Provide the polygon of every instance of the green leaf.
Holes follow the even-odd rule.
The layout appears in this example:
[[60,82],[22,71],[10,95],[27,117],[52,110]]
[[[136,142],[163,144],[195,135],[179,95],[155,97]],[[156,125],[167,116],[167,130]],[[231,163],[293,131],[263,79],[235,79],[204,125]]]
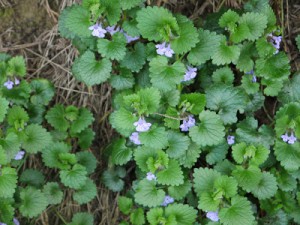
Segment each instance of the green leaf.
[[178,159],[179,162],[183,167],[188,168],[192,168],[194,164],[195,164],[197,160],[200,156],[202,150],[201,149],[198,145],[193,142],[191,142],[188,148]]
[[146,164],[148,159],[151,158],[156,158],[158,154],[158,150],[154,149],[154,148],[142,146],[135,149],[134,154],[134,159],[139,168],[144,172],[149,172],[149,170],[147,164]]
[[28,125],[25,129],[26,138],[23,143],[22,146],[27,152],[32,153],[36,153],[48,147],[51,142],[52,139],[50,133],[45,130],[42,126],[35,124],[30,124],[32,125]]
[[289,171],[295,171],[299,169],[300,165],[300,151],[299,153],[300,143],[298,142],[297,142],[293,144],[289,144],[282,141],[276,141],[275,144],[274,151],[275,149],[275,154],[276,158],[285,169]]
[[201,146],[209,146],[219,144],[223,139],[225,134],[224,131],[224,127],[221,120],[220,116],[218,115],[214,112],[209,111],[205,110],[207,111],[203,111],[199,114],[199,118],[201,122],[199,125],[190,128],[189,133],[190,136],[194,142]]
[[217,163],[220,162],[225,159],[228,152],[228,148],[229,148],[228,144],[224,141],[222,143],[208,148],[209,153],[206,156],[206,160],[209,165],[212,165]]
[[0,204],[0,218],[2,222],[4,222],[8,223],[12,221],[13,221],[13,219],[15,214],[14,210],[15,211],[14,207],[12,207],[12,203],[10,199],[3,199],[2,197]]
[[[186,17],[182,15],[177,15],[176,18],[178,23],[179,29],[179,36],[174,38],[171,42],[171,47],[174,51],[174,52],[178,54],[182,54],[187,52],[191,50],[191,48],[195,47],[198,41],[198,34],[196,29],[194,26],[193,22]],[[185,41],[188,40],[190,41]]]
[[103,8],[104,6],[104,12],[108,21],[111,24],[109,25],[114,25],[120,20],[121,12],[121,1],[117,0],[100,0],[100,3]]
[[126,141],[123,137],[122,139],[119,139],[112,143],[111,150],[112,163],[113,163],[117,165],[123,165],[130,161],[132,157],[132,149],[125,147]]
[[132,213],[130,215],[130,222],[134,225],[143,225],[145,222],[144,210],[141,208],[136,208],[138,209],[134,209]]
[[183,101],[184,103],[189,104],[187,111],[191,112],[193,114],[198,114],[202,112],[205,107],[206,103],[206,97],[204,94],[196,93],[192,93],[188,94],[182,94],[180,97],[180,101],[182,105]]
[[219,23],[220,27],[224,28],[227,27],[231,27],[235,24],[240,20],[240,16],[235,12],[229,9],[229,10],[222,15],[219,20]]
[[87,178],[85,182],[81,187],[76,190],[73,196],[74,200],[80,204],[85,204],[93,200],[97,194],[97,188],[94,182],[89,178]]
[[236,168],[232,173],[236,180],[237,180],[240,187],[248,192],[249,192],[257,187],[262,177],[262,173],[258,167],[254,166],[250,166],[249,168],[245,169],[244,168],[240,166],[236,166]]
[[204,168],[198,168],[200,169],[195,169],[193,174],[194,180],[194,189],[197,195],[199,196],[203,193],[208,192],[212,192],[210,191],[214,190],[214,185],[215,181],[221,177],[221,174],[218,172],[212,169]]
[[223,65],[231,63],[236,63],[239,58],[240,52],[241,49],[237,46],[234,45],[232,46],[227,45],[225,36],[222,36],[220,43],[216,50],[212,56],[212,62],[217,65]]
[[112,36],[112,40],[110,41],[106,39],[98,39],[98,41],[97,48],[99,53],[103,56],[113,60],[118,60],[118,61],[123,59],[126,53],[126,39],[124,35],[122,33],[118,32]]
[[216,189],[221,192],[222,192],[222,196],[225,196],[226,198],[235,197],[233,196],[237,195],[237,189],[238,191],[237,185],[238,185],[236,180],[232,177],[224,176],[224,175],[219,178],[220,179],[215,180],[214,185],[215,189]]
[[179,27],[176,20],[168,10],[162,7],[147,7],[142,9],[137,13],[137,17],[136,19],[138,23],[137,27],[138,27],[142,36],[150,41],[168,41],[169,39],[170,33],[177,34],[179,30]]
[[170,216],[174,216],[177,224],[184,225],[193,225],[196,220],[197,215],[197,211],[193,208],[188,205],[182,204],[171,204],[166,207],[165,214],[168,218]]
[[287,192],[296,189],[297,185],[297,182],[295,178],[285,170],[284,169],[277,171],[276,176],[277,180],[279,189],[280,189]]
[[90,37],[91,33],[88,28],[89,28],[91,24],[90,21],[90,15],[89,10],[86,9],[79,5],[73,5],[63,10],[59,18],[58,28],[61,36],[68,38],[73,39],[77,36],[82,37]]
[[21,202],[19,209],[23,217],[31,218],[36,216],[42,213],[42,211],[46,209],[47,205],[49,204],[45,195],[45,194],[38,190],[31,187],[27,187],[27,188],[21,190],[20,194]]
[[252,75],[243,75],[242,80],[242,86],[246,93],[249,94],[254,94],[258,92],[259,90],[259,85],[260,87],[259,83],[255,82],[252,81],[253,78]]
[[229,67],[222,67],[224,68],[220,68],[215,71],[214,72],[212,75],[212,79],[214,83],[222,83],[228,85],[232,85],[232,84],[234,80],[234,75],[232,71]]
[[48,111],[45,117],[48,123],[56,129],[60,131],[68,131],[66,130],[70,127],[69,123],[65,117],[65,109],[63,105],[59,104],[57,104]]
[[271,173],[267,172],[263,172],[260,180],[257,187],[254,188],[251,192],[259,199],[265,199],[273,197],[276,193],[277,191],[277,185],[276,178]]
[[79,164],[85,167],[87,171],[87,174],[90,174],[94,172],[97,166],[97,160],[93,154],[92,152],[86,151],[81,151],[83,152],[78,152],[77,151],[76,156],[78,163]]
[[149,131],[145,132],[141,132],[139,135],[139,138],[142,144],[143,144],[147,147],[161,149],[165,148],[168,144],[167,132],[166,132],[164,127],[151,127]]
[[177,200],[181,200],[186,197],[186,196],[191,189],[192,185],[190,181],[189,180],[185,180],[184,183],[178,186],[172,186],[168,187],[168,191],[169,195],[173,197],[173,198]]
[[39,171],[34,169],[25,169],[27,170],[23,171],[21,176],[20,177],[20,181],[25,184],[28,185],[33,186],[37,188],[41,187],[44,183],[45,182],[45,178],[42,172]]
[[227,208],[222,208],[219,213],[219,217],[222,224],[227,225],[241,225],[239,224],[248,225],[252,225],[255,219],[253,215],[253,214],[250,203],[246,198],[238,196],[231,198],[231,206]]
[[285,53],[281,52],[278,52],[280,53],[274,55],[271,57],[265,59],[261,58],[256,61],[256,73],[257,75],[266,79],[284,80],[285,79],[290,75],[290,69],[289,60]]
[[164,219],[163,213],[164,215],[164,212],[162,208],[154,208],[150,209],[147,213],[147,219],[150,224],[150,225],[154,225],[159,224],[162,219],[163,217]]
[[300,89],[298,88],[300,84],[300,73],[293,75],[292,79],[288,79],[285,83],[281,91],[278,96],[279,101],[283,103],[298,102],[300,102]]
[[19,105],[23,105],[27,103],[30,97],[31,88],[27,81],[23,80],[22,80],[18,86],[13,86],[15,87],[11,89],[7,89],[5,88],[1,90],[3,97],[4,97],[11,102]]
[[45,195],[49,204],[60,204],[63,198],[63,193],[59,186],[60,185],[56,182],[49,182],[45,184],[43,188],[43,192]]
[[157,182],[160,184],[164,185],[179,186],[177,185],[183,184],[184,180],[183,173],[180,166],[176,160],[169,160],[168,167],[158,172],[156,176],[157,176]]
[[132,208],[133,204],[133,202],[131,198],[128,198],[124,196],[119,196],[118,199],[118,204],[120,211],[126,215],[128,215],[130,212]]
[[[164,119],[165,125],[166,127],[177,130],[180,126],[180,120],[176,120],[169,118],[165,117]],[[180,118],[180,114],[177,110],[176,108],[169,107],[166,112],[166,115],[170,117]]]
[[204,63],[208,60],[214,55],[217,50],[219,45],[220,45],[220,41],[222,36],[218,35],[214,32],[210,32],[207,30],[199,29],[198,32],[199,37],[199,41],[196,45],[190,52],[188,56],[188,60],[191,64],[196,65],[200,65]]
[[27,113],[22,107],[13,105],[14,106],[9,109],[7,115],[7,121],[9,125],[15,127],[16,129],[20,128],[22,129],[24,128],[24,124],[28,122],[29,121],[29,117]]
[[66,225],[92,225],[94,224],[93,217],[91,214],[87,213],[77,213],[73,216],[72,221],[72,222]]
[[91,125],[94,120],[93,114],[87,109],[85,108],[80,108],[79,110],[77,119],[71,123],[70,132],[73,134],[79,133],[83,131],[85,129],[90,125]]
[[135,129],[133,124],[138,120],[137,116],[136,116],[129,111],[124,108],[120,108],[120,109],[115,111],[111,114],[109,119],[112,126],[115,129],[121,134],[125,136],[129,136]]
[[90,51],[86,51],[86,52],[76,59],[72,67],[72,71],[74,75],[78,80],[83,82],[84,83],[89,86],[102,83],[106,81],[110,76],[110,75],[112,68],[112,64],[109,59],[104,58],[98,62],[95,58],[95,57],[94,53]]
[[145,179],[139,182],[135,195],[134,195],[136,203],[140,204],[147,207],[155,207],[160,205],[163,203],[165,195],[165,192],[162,190],[157,188],[155,184],[155,181],[149,181]]
[[110,83],[114,89],[115,88],[116,90],[120,90],[132,88],[135,82],[134,78],[130,70],[125,68],[120,68],[119,71],[120,74],[119,75],[115,75],[110,78]]
[[268,41],[266,37],[260,37],[256,42],[256,48],[260,57],[263,58],[270,57],[276,53],[276,49],[272,44],[272,43]]
[[119,167],[115,169],[109,169],[105,171],[104,172],[102,175],[102,180],[106,187],[115,192],[118,192],[122,190],[124,186],[124,181],[120,178],[122,178],[126,175],[126,171],[124,168],[120,167]]
[[125,56],[121,62],[120,63],[121,66],[130,70],[133,72],[139,72],[143,67],[143,66],[146,62],[146,49],[144,45],[141,43],[139,42],[135,44],[133,49],[131,50],[127,50],[127,52]]
[[48,105],[48,104],[53,97],[55,93],[53,84],[49,81],[46,79],[36,79],[31,81],[30,85],[33,92],[34,93],[30,98],[31,103],[35,105]]
[[143,2],[145,1],[143,0],[122,0],[121,2],[121,6],[123,10],[127,10],[132,8],[138,5]]
[[244,72],[248,72],[251,71],[254,67],[254,62],[252,58],[257,54],[256,51],[254,44],[251,42],[246,42],[241,46],[241,50],[239,58],[236,65],[239,70]]
[[75,136],[78,138],[78,143],[81,149],[85,150],[89,148],[91,146],[95,136],[95,132],[90,128],[87,128],[80,133]]
[[174,107],[178,105],[179,104],[180,94],[179,90],[172,89],[174,90],[163,92],[162,95],[162,105],[166,105]]
[[20,76],[22,77],[26,75],[26,66],[24,58],[21,56],[16,56],[12,58],[8,61],[8,64],[7,75],[15,75]]
[[231,124],[237,122],[237,118],[236,115],[238,110],[241,113],[243,113],[246,106],[247,101],[247,97],[243,91],[237,88],[230,86],[220,84],[217,84],[210,86],[206,92],[207,103],[207,107],[212,110],[218,111],[220,116],[223,121],[224,124]]
[[299,52],[300,50],[300,35],[298,35],[295,40],[296,40],[296,44],[298,48]]
[[187,151],[190,144],[190,140],[188,136],[184,135],[184,134],[173,131],[169,131],[168,134],[168,147],[166,151],[166,152],[170,158],[174,158],[177,159],[179,158]]
[[0,107],[1,105],[0,110],[0,122],[3,122],[4,119],[8,109],[9,103],[5,98],[1,97],[0,98]]
[[53,144],[48,146],[47,148],[42,151],[42,155],[43,161],[45,164],[47,166],[51,168],[67,169],[71,166],[67,163],[63,161],[61,161],[59,156],[65,153],[69,153],[70,149],[71,151],[71,146],[70,146],[63,142],[58,142],[57,143],[53,143]]
[[182,80],[186,70],[184,64],[178,61],[171,65],[168,65],[168,61],[167,57],[159,56],[155,58],[149,63],[150,67],[150,70],[149,68],[150,74],[151,82],[153,86],[161,90],[166,90],[166,91],[174,89],[177,84],[181,83]]
[[0,175],[0,198],[12,198],[14,193],[17,186],[17,173],[16,169],[7,167],[3,167],[5,168],[0,169],[1,174]]
[[264,94],[268,96],[277,96],[278,94],[281,90],[283,86],[283,83],[284,81],[274,79],[272,80],[268,80],[263,78],[261,83],[262,85],[266,85],[266,88],[264,90]]
[[0,138],[0,144],[5,152],[6,150],[7,159],[13,159],[18,152],[19,152],[21,145],[20,141],[18,137],[15,133],[8,133],[6,137],[4,138]]
[[59,172],[61,181],[65,186],[76,189],[80,188],[81,186],[85,184],[87,177],[86,178],[87,173],[86,168],[78,164],[76,164],[69,170],[62,170]]

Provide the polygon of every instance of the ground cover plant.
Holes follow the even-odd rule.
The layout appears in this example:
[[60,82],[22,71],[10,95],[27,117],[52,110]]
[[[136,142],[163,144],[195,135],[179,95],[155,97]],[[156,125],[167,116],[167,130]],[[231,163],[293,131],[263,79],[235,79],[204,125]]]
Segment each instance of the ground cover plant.
[[74,5],[66,9],[60,17],[59,28],[62,36],[70,39],[80,52],[72,67],[73,75],[88,86],[96,85],[108,81],[114,89],[113,110],[110,116],[110,124],[120,135],[107,147],[108,169],[102,174],[102,180],[110,190],[124,193],[118,200],[120,210],[123,214],[119,224],[184,224],[223,224],[228,225],[251,224],[299,224],[300,220],[298,183],[300,160],[299,149],[300,126],[300,94],[298,88],[300,84],[300,74],[290,72],[289,57],[281,50],[282,30],[277,25],[275,15],[267,1],[259,0],[247,1],[241,11],[224,10],[210,17],[204,26],[196,26],[186,16],[171,13],[167,8],[146,5],[143,0],[127,1],[86,0],[80,5]]
[[[96,158],[87,150],[91,144],[95,133],[89,127],[94,119],[88,109],[71,106],[55,105],[49,109],[48,105],[55,93],[53,86],[47,79],[33,79],[29,81],[25,80],[26,70],[24,58],[20,56],[12,57],[6,54],[0,54],[0,105],[1,136],[0,141],[0,224],[14,225],[25,224],[32,218],[40,215],[45,209],[52,210],[59,216],[56,206],[64,200],[66,189],[72,190],[73,200],[79,204],[84,204],[92,200],[96,195],[96,186],[89,176],[96,167]],[[45,178],[51,174],[43,174],[40,170],[32,168],[22,170],[23,165],[33,156],[40,157],[44,164],[44,167],[53,168],[59,176],[54,176],[50,179]],[[92,215],[85,213],[79,213],[73,216],[73,221],[68,223],[61,217],[65,224],[75,225],[87,220],[91,225],[93,221]]]

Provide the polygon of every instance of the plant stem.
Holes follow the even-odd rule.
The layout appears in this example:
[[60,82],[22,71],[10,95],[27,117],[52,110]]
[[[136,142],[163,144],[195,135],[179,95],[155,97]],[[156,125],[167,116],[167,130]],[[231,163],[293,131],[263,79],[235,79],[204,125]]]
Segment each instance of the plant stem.
[[178,120],[183,120],[186,118],[178,118],[174,117],[164,114],[156,113],[152,113],[155,115],[157,115],[171,119]]

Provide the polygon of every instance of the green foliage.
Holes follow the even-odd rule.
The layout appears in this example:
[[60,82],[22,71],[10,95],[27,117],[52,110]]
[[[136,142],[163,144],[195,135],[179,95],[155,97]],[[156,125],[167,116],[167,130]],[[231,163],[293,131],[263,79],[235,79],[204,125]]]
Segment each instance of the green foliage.
[[43,192],[45,195],[49,204],[58,204],[62,201],[63,197],[63,193],[59,186],[59,184],[55,182],[48,182],[43,188]]
[[92,225],[93,223],[93,216],[91,214],[87,213],[77,213],[73,216],[72,221],[72,222],[66,225]]
[[99,39],[97,44],[98,52],[102,54],[101,55],[110,59],[121,60],[124,58],[126,51],[126,40],[123,34],[119,33],[117,33],[112,36],[112,40],[110,41],[106,39]]
[[[127,49],[126,55],[125,56],[121,62],[121,66],[130,70],[133,72],[139,72],[143,67],[143,66],[146,62],[146,51],[145,46],[141,43],[136,43],[132,49]],[[102,80],[101,82],[103,82]]]
[[117,167],[116,169],[109,169],[105,171],[102,175],[102,180],[105,185],[106,186],[111,190],[117,192],[122,190],[124,186],[124,181],[121,179],[125,177],[126,173],[125,169],[121,167]]
[[25,184],[28,185],[33,186],[37,188],[41,187],[44,183],[45,178],[43,174],[40,171],[32,169],[28,169],[24,171],[20,177],[20,181]]
[[120,211],[126,215],[128,215],[130,212],[133,205],[133,203],[132,199],[122,196],[118,197],[118,205],[120,209]]
[[77,189],[73,196],[74,200],[80,204],[84,204],[89,202],[92,201],[97,194],[97,188],[95,184],[92,180],[88,178],[85,182],[81,187]]
[[0,197],[3,198],[11,198],[15,192],[15,189],[17,185],[17,171],[13,168],[7,167],[3,167],[5,168],[1,168],[0,173],[1,171],[0,182]]
[[71,188],[78,189],[83,185],[85,184],[87,178],[86,175],[87,173],[86,168],[78,164],[75,164],[71,169],[67,170],[61,170],[60,172],[60,176],[62,183],[66,186]]

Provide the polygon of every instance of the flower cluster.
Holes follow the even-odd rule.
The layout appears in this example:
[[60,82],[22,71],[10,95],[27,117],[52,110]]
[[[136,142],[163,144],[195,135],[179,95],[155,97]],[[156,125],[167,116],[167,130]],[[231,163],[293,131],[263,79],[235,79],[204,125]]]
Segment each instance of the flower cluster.
[[281,135],[281,137],[283,141],[288,143],[289,144],[294,144],[296,142],[297,138],[295,137],[293,132],[292,131],[290,137],[287,132],[283,135]]
[[167,42],[164,42],[161,44],[154,45],[156,46],[156,50],[157,54],[161,55],[165,55],[165,56],[170,58],[171,57],[173,56],[174,52],[171,48],[171,45],[166,43]]
[[157,178],[153,173],[149,172],[148,172],[146,178],[146,179],[150,181],[158,179]]
[[189,128],[193,127],[194,125],[195,127],[195,120],[193,116],[194,115],[189,115],[188,118],[184,119],[182,124],[180,125],[181,131],[189,131]]
[[115,26],[109,26],[104,29],[101,24],[96,24],[89,27],[89,30],[93,30],[92,35],[99,38],[104,38],[106,33],[110,33],[110,35],[112,35],[118,32],[122,33],[125,37],[127,41],[127,43],[129,43],[131,42],[139,39],[139,37],[133,37],[129,35],[122,29],[119,29],[121,28],[114,25]]
[[146,122],[144,118],[140,117],[138,121],[133,124],[136,128],[136,131],[138,132],[133,132],[129,138],[131,142],[132,142],[137,145],[140,145],[141,143],[139,139],[139,132],[145,132],[149,130],[152,124],[147,122]]
[[174,202],[174,198],[170,197],[172,196],[166,195],[162,204],[160,205],[162,206],[166,206]]
[[11,81],[9,78],[4,84],[4,85],[8,90],[9,88],[9,90],[13,88],[14,85],[16,85],[20,84],[20,82],[16,77],[14,81]]
[[196,77],[197,73],[197,68],[195,68],[188,66],[185,74],[184,77],[183,81],[187,81],[191,80]]

